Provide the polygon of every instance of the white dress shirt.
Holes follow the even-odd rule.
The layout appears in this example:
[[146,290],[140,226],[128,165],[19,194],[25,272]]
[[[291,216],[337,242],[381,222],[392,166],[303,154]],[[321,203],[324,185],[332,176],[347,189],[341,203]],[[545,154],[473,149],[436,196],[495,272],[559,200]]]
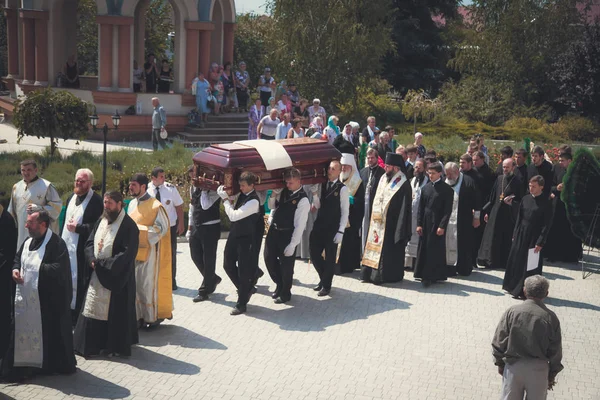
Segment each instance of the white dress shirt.
[[[225,211],[231,222],[236,222],[252,215],[259,212],[259,201],[255,199],[252,199],[241,206],[239,209],[235,210],[233,205],[231,201],[224,201],[224,207]],[[233,200],[234,204],[239,196],[239,195]],[[254,190],[251,190],[247,195],[251,194]]]
[[[303,197],[298,203],[294,216],[294,230],[289,244],[295,247],[301,242],[303,233],[306,227],[308,216],[311,206],[307,197]],[[280,195],[276,197],[271,196],[268,201],[268,205],[271,210],[268,223],[271,224],[277,209],[275,208],[276,202]],[[292,195],[296,193],[303,188],[301,187],[292,193]]]
[[[338,232],[343,234],[346,228],[349,216],[349,192],[348,187],[344,185],[341,189],[339,199],[340,197],[341,214],[339,227]],[[336,183],[339,180],[331,181],[332,185]],[[325,199],[321,199],[321,202],[325,201]],[[327,185],[330,181],[324,184]],[[321,204],[320,205],[316,208],[320,208]]]
[[[201,190],[200,203],[202,210],[207,210],[221,197],[214,191]],[[193,225],[193,215],[194,207],[190,202],[190,206],[188,214],[188,225]],[[220,219],[204,222],[202,225],[211,225],[215,224],[220,223]],[[190,198],[191,198],[195,189],[194,187],[190,187]]]
[[[158,187],[160,192],[160,202],[164,207],[167,213],[170,223],[171,227],[175,226],[177,222],[177,214],[176,207],[183,206],[183,200],[180,195],[177,188],[170,183],[165,182]],[[151,181],[148,185],[148,189],[147,191],[152,197],[156,197],[156,187]]]

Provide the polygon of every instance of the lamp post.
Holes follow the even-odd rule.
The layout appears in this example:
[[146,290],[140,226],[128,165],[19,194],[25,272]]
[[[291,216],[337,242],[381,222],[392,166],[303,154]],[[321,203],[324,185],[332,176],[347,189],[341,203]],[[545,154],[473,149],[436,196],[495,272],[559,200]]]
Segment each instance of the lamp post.
[[[103,133],[103,165],[102,188],[102,195],[104,195],[106,191],[106,185],[107,163],[107,136],[109,129],[106,121],[102,129]],[[121,118],[117,109],[115,115],[112,116],[113,130],[117,130],[120,123]],[[94,110],[94,114],[90,116],[90,122],[93,128],[94,133],[97,129],[97,125],[99,118]]]

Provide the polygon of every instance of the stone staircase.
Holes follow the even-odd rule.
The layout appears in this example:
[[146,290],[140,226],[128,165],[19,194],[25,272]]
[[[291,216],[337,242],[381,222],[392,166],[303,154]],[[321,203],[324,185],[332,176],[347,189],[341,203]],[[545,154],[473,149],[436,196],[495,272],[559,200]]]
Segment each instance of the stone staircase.
[[236,141],[247,139],[248,123],[247,114],[243,113],[230,113],[218,116],[208,116],[208,121],[203,128],[196,126],[189,125],[185,127],[183,132],[177,132],[171,141],[182,143],[185,147],[194,148],[201,148],[218,143],[230,143]]

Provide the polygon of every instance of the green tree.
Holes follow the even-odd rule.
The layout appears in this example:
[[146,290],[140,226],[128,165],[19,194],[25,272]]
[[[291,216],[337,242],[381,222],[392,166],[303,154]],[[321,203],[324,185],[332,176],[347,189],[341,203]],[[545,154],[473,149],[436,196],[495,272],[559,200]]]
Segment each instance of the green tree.
[[391,37],[391,16],[393,12],[390,0],[375,0],[368,2],[361,0],[339,0],[335,1],[307,0],[300,2],[296,0],[271,0],[269,5],[274,21],[274,26],[267,43],[271,51],[267,54],[277,76],[298,82],[299,91],[307,96],[319,97],[325,105],[332,107],[354,96],[361,82],[378,75],[381,57],[394,49]]
[[402,110],[403,114],[407,120],[412,118],[413,121],[414,133],[417,133],[417,123],[418,119],[425,120],[431,120],[439,110],[440,103],[439,99],[431,99],[428,93],[426,93],[423,89],[415,90],[410,89],[406,94],[402,102]]
[[29,93],[25,99],[20,99],[15,102],[15,108],[13,122],[18,131],[18,141],[24,136],[35,136],[39,138],[50,138],[51,146],[51,155],[53,155],[59,139],[83,139],[89,133],[89,120],[88,103],[65,90],[57,91],[49,88]]
[[97,75],[98,71],[98,26],[96,22],[97,9],[95,0],[79,0],[77,7],[77,55],[78,65],[80,69],[80,73],[88,75]]
[[268,62],[267,56],[269,51],[268,41],[269,31],[272,29],[273,21],[272,17],[255,15],[249,14],[238,15],[236,19],[236,27],[234,39],[234,57],[235,65],[242,61],[246,62],[248,72],[253,86],[257,83],[259,78]]
[[167,51],[172,51],[172,45],[169,41],[169,34],[175,31],[171,16],[173,9],[168,1],[160,0],[151,0],[146,14],[145,29],[145,48],[146,54],[154,53],[158,63],[164,59],[168,59]]

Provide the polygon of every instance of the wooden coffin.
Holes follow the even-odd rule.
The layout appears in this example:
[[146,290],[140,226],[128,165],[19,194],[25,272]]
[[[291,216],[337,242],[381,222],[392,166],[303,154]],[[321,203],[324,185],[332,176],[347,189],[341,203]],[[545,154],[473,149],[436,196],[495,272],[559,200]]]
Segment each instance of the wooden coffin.
[[[283,176],[285,168],[277,169],[268,171],[263,160],[256,149],[235,143],[215,144],[202,150],[193,156],[194,168],[194,186],[215,191],[220,185],[224,185],[227,192],[231,195],[239,192],[238,178],[243,171],[250,171],[256,174],[258,178],[255,188],[259,191],[285,187]],[[310,184],[323,183],[327,181],[327,170],[331,160],[340,160],[341,154],[337,149],[326,141],[308,138],[279,140],[292,161],[293,166],[301,171],[303,184]]]

